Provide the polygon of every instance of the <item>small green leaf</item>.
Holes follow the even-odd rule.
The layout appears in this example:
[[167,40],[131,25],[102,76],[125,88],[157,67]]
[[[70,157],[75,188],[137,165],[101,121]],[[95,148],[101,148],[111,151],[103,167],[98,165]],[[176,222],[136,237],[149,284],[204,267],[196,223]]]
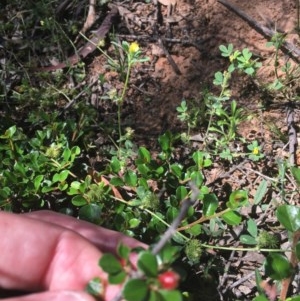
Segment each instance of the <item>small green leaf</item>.
[[71,156],[71,150],[67,148],[66,148],[63,153],[63,157],[65,162],[68,162]]
[[110,164],[110,166],[113,172],[117,174],[121,169],[121,164],[120,160],[116,157],[112,157]]
[[248,195],[247,191],[243,190],[235,190],[237,191],[233,191],[230,195],[229,200],[230,201],[226,202],[227,207],[231,209],[235,209],[240,207],[244,205],[248,200]]
[[135,187],[137,184],[137,176],[135,172],[131,170],[127,170],[124,175],[124,181],[127,186]]
[[151,277],[156,277],[158,272],[158,265],[157,260],[155,255],[154,255],[149,251],[142,251],[139,255],[137,265],[138,267],[146,276]]
[[161,296],[162,296],[162,300],[165,301],[182,301],[182,294],[177,290],[160,290],[158,291]]
[[209,216],[213,215],[218,207],[218,200],[217,196],[213,193],[208,193],[210,194],[205,194],[203,200],[203,213],[205,216]]
[[26,178],[27,177],[26,174],[26,170],[28,167],[24,165],[20,162],[16,162],[14,166],[14,170],[20,173],[22,177]]
[[86,188],[85,184],[78,181],[73,181],[71,184],[70,190],[68,192],[69,196],[70,195],[81,193],[85,193],[84,192]]
[[214,77],[215,77],[213,81],[213,84],[219,86],[217,85],[222,85],[224,77],[223,78],[223,73],[219,71],[215,73]]
[[244,48],[242,51],[243,59],[247,61],[252,57],[252,53],[250,52],[248,48]]
[[190,234],[191,235],[195,236],[199,235],[202,231],[202,229],[201,225],[197,224],[193,226],[185,231],[185,232]]
[[300,185],[300,168],[296,167],[291,167],[291,171],[296,182],[299,187]]
[[141,221],[140,220],[136,218],[133,218],[129,220],[129,227],[130,229],[138,227]]
[[166,218],[168,223],[174,222],[172,221],[178,216],[179,210],[177,208],[173,207],[169,207],[166,214]]
[[279,221],[288,231],[295,232],[300,229],[300,207],[298,206],[286,205],[282,205],[277,208],[276,214]]
[[240,237],[240,241],[245,244],[252,245],[256,245],[257,243],[256,239],[253,237],[249,235],[248,235],[244,234],[246,235],[241,235]]
[[127,301],[144,301],[149,293],[148,285],[147,284],[144,280],[140,279],[131,279],[126,282],[126,283],[123,288],[122,294],[124,298]]
[[178,164],[172,164],[171,166],[171,170],[174,175],[178,178],[180,178],[182,174],[182,166]]
[[176,190],[176,197],[178,201],[180,201],[184,200],[188,193],[186,187],[182,186],[178,186]]
[[62,182],[66,180],[69,174],[69,170],[64,170],[59,173],[54,174],[52,181],[54,183],[58,182]]
[[70,159],[72,163],[74,161],[75,157],[79,155],[80,153],[80,148],[78,146],[74,146],[73,148],[72,146],[71,153],[71,159]]
[[241,215],[234,211],[230,211],[225,213],[222,216],[223,220],[229,225],[233,225],[232,226],[240,224],[241,220],[242,220]]
[[62,183],[64,182],[60,183],[59,182],[58,189],[61,191],[63,191],[67,189],[68,188],[68,184],[66,183]]
[[114,177],[110,180],[110,184],[114,186],[123,186],[124,184],[123,180],[119,177]]
[[172,134],[168,131],[162,135],[158,138],[159,143],[163,151],[165,151],[165,152],[170,150],[171,148]]
[[4,188],[0,189],[0,198],[5,199],[7,199],[11,193],[11,191],[9,187],[2,187]]
[[138,170],[142,176],[147,177],[149,172],[150,172],[150,170],[148,166],[149,165],[143,164],[138,164],[137,166]]
[[275,280],[281,280],[287,278],[292,275],[293,271],[293,268],[291,264],[287,258],[283,255],[278,253],[272,253],[267,256],[265,265],[265,269],[266,275],[270,277]]
[[43,175],[39,175],[35,177],[34,182],[35,191],[37,191],[40,187],[42,181],[44,177]]
[[100,258],[99,263],[100,267],[106,272],[109,274],[117,274],[124,270],[120,262],[114,255],[110,254],[105,254]]
[[123,283],[126,278],[127,274],[123,270],[118,273],[114,274],[109,274],[108,280],[110,284],[119,284]]
[[160,166],[156,168],[155,171],[157,175],[162,175],[165,171],[163,167],[164,166]]
[[233,49],[233,48],[232,44],[229,44],[228,49],[226,46],[222,45],[219,46],[220,52],[221,50],[221,55],[224,57],[229,57]]
[[246,68],[244,71],[246,74],[250,75],[254,74],[255,71],[253,67],[248,67],[250,68]]
[[79,209],[78,215],[80,219],[85,220],[98,225],[100,224],[102,219],[101,217],[101,213],[102,211],[100,206],[96,204],[87,204]]
[[262,180],[262,181],[258,187],[256,192],[254,196],[254,203],[255,205],[259,204],[265,195],[267,191],[268,186],[268,182],[266,180]]
[[191,180],[196,186],[200,187],[202,184],[204,179],[201,171],[193,171],[190,176]]
[[144,147],[140,147],[138,151],[138,163],[149,163],[151,159],[150,152]]
[[72,204],[75,206],[83,206],[87,204],[87,200],[81,195],[77,195],[73,197],[72,200]]
[[257,233],[258,233],[256,222],[252,219],[249,219],[247,222],[247,230],[250,234],[253,237],[257,237]]
[[198,169],[202,169],[204,164],[204,153],[200,151],[197,151],[193,153],[192,157],[197,166]]
[[172,240],[173,240],[177,243],[181,245],[184,245],[186,242],[185,236],[184,238],[181,234],[180,236],[180,233],[177,232],[173,235]]
[[174,246],[170,244],[166,244],[159,254],[160,259],[162,262],[162,264],[169,264],[175,261],[178,257],[182,248],[178,246]]
[[12,138],[15,133],[17,129],[15,125],[9,128],[5,131],[4,135],[1,135],[0,138],[3,139]]
[[129,258],[130,252],[130,248],[126,245],[125,245],[122,243],[120,243],[117,248],[117,254],[122,258],[127,260]]

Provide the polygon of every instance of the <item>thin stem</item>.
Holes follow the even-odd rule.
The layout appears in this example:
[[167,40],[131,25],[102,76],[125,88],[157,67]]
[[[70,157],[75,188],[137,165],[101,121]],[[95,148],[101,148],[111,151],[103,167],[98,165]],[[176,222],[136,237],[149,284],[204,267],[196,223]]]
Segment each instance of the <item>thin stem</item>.
[[215,215],[207,216],[203,216],[199,219],[185,226],[183,226],[179,228],[177,228],[177,231],[181,231],[186,230],[197,224],[202,223],[208,220],[210,220],[214,218],[216,218],[223,215],[224,214],[232,210],[229,208],[226,209],[220,212],[213,214]]
[[[184,201],[180,209],[180,212],[177,218],[173,221],[171,225],[166,222],[154,213],[147,209],[142,209],[145,211],[155,217],[164,224],[169,227],[160,240],[157,245],[155,245],[152,251],[153,254],[157,254],[165,244],[173,235],[176,231],[184,240],[188,240],[188,238],[177,230],[176,229],[178,221],[184,216],[185,210],[188,209],[191,204],[197,199],[196,195],[193,191],[193,195],[188,199]],[[215,249],[231,251],[238,251],[261,252],[292,252],[292,249],[271,249],[259,248],[258,246],[249,248],[239,247],[234,247],[230,246],[230,247],[214,245],[205,244],[200,242],[201,247],[208,249]],[[112,197],[116,200],[122,203],[129,205],[129,202],[122,199],[116,197]],[[224,213],[227,209],[219,213]],[[297,232],[298,236],[300,234]],[[173,231],[175,228],[175,232]]]
[[[118,113],[117,111],[118,123],[119,141],[119,147],[118,152],[121,152],[120,151],[121,147],[122,140],[122,136],[121,117],[121,111],[125,96],[128,86],[130,74],[131,69],[132,65],[130,55],[128,55],[128,66],[127,70],[126,77],[122,93],[120,98],[118,101]],[[120,153],[119,154],[120,157]]]
[[202,248],[203,247],[209,249],[227,250],[230,251],[240,251],[245,252],[243,251],[254,252],[273,252],[277,253],[279,252],[283,253],[286,252],[290,252],[293,250],[289,249],[268,249],[256,247],[249,248],[239,247],[226,247],[214,245],[209,245],[200,243]]

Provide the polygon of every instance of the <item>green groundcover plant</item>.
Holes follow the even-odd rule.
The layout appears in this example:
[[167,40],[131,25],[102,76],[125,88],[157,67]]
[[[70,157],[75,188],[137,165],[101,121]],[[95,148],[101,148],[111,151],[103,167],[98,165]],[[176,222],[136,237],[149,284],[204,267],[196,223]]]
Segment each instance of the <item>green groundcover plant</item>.
[[[149,244],[149,249],[130,249],[123,245],[118,246],[117,255],[105,254],[99,262],[99,266],[106,272],[110,283],[122,285],[121,295],[116,298],[132,301],[166,301],[197,300],[199,292],[197,286],[188,285],[192,278],[198,281],[215,273],[219,275],[226,273],[225,265],[220,263],[218,252],[236,251],[265,253],[265,262],[255,272],[257,290],[254,301],[268,301],[273,291],[282,300],[297,301],[300,296],[288,296],[288,289],[296,273],[300,257],[300,208],[290,202],[286,179],[295,182],[295,191],[300,192],[300,169],[284,161],[273,179],[263,179],[254,194],[254,200],[250,199],[248,190],[241,188],[232,188],[225,196],[221,196],[211,188],[204,173],[213,169],[215,163],[236,164],[247,160],[255,165],[264,161],[265,157],[260,140],[249,141],[238,135],[238,126],[247,118],[243,109],[238,106],[238,101],[231,98],[230,81],[233,75],[245,74],[253,79],[261,66],[249,49],[235,50],[232,44],[220,46],[221,55],[228,60],[228,69],[216,72],[213,80],[214,92],[206,91],[203,96],[204,108],[189,100],[183,100],[177,108],[178,119],[186,126],[186,132],[176,133],[168,131],[157,137],[158,149],[155,153],[146,147],[135,145],[130,131],[122,127],[122,111],[130,82],[132,68],[147,61],[137,43],[113,42],[115,51],[111,56],[104,50],[98,47],[108,60],[108,66],[119,73],[122,90],[111,89],[105,96],[106,100],[116,105],[116,126],[108,135],[111,142],[109,151],[104,151],[100,169],[90,165],[88,157],[93,156],[95,147],[89,138],[98,122],[94,108],[80,102],[69,114],[62,115],[61,110],[47,111],[47,105],[61,101],[61,94],[71,101],[73,91],[61,87],[65,78],[63,73],[58,72],[53,77],[41,74],[39,80],[47,82],[46,88],[37,89],[32,86],[29,75],[12,94],[12,99],[19,101],[20,108],[28,109],[26,102],[33,107],[24,124],[13,119],[6,118],[0,129],[0,205],[3,210],[18,212],[47,208],[70,214],[99,225],[115,229]],[[245,208],[258,207],[264,212],[270,205],[264,203],[270,189],[280,191],[284,199],[274,207],[274,215],[281,230],[287,232],[290,245],[289,249],[283,249],[277,236],[256,223],[254,218],[243,213]],[[65,33],[68,23],[60,30],[58,23],[47,16],[41,24],[41,30],[55,34],[60,49],[70,43]],[[266,88],[286,96],[296,73],[289,64],[285,64],[285,81],[276,74],[275,82]],[[202,149],[191,146],[191,135],[203,115],[208,120],[204,132]],[[237,227],[245,229],[235,240],[234,247],[221,244],[221,239]],[[97,297],[103,295],[103,288],[99,279],[91,279],[86,290]],[[67,71],[78,81],[82,81],[86,75],[82,64]],[[276,66],[278,72],[279,40],[274,38],[272,44],[276,49]],[[138,254],[137,264],[133,265],[129,260],[131,251]],[[8,87],[2,87],[1,94],[7,99],[9,95]],[[70,22],[75,33],[78,23]],[[181,148],[187,149],[182,156],[177,150]],[[240,149],[233,147],[237,141],[241,145]],[[30,34],[30,27],[24,26],[24,30]],[[42,101],[37,106],[35,97]],[[1,31],[10,31],[6,25]],[[47,9],[51,4],[44,0]],[[216,255],[212,256],[210,250],[215,250]],[[101,73],[99,80],[104,79]],[[214,284],[217,289],[217,280]]]

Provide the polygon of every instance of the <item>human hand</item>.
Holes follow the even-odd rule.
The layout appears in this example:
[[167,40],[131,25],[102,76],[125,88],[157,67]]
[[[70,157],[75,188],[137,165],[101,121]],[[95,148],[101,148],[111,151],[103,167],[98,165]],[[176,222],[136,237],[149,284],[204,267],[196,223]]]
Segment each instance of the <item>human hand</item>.
[[107,276],[97,264],[103,252],[101,251],[114,253],[119,242],[126,244],[130,247],[145,246],[131,238],[126,237],[120,233],[98,227],[89,223],[56,213],[47,211],[40,211],[21,215],[0,212],[0,247],[1,251],[0,262],[0,287],[4,289],[27,291],[31,293],[24,296],[10,298],[9,301],[44,301],[53,300],[58,301],[81,300],[89,301],[94,300],[91,296],[85,293],[84,289],[88,282],[95,277],[99,277],[105,287],[104,300],[112,300],[118,293],[121,287],[107,284]]

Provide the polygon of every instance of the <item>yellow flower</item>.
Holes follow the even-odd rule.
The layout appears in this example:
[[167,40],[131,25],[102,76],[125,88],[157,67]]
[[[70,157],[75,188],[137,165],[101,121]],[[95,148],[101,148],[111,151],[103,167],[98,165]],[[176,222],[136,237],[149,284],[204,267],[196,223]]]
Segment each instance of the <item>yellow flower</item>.
[[129,53],[132,54],[133,54],[139,51],[139,46],[137,42],[134,42],[130,44],[129,49]]
[[259,153],[259,148],[258,147],[254,147],[252,152],[254,155],[258,155]]

